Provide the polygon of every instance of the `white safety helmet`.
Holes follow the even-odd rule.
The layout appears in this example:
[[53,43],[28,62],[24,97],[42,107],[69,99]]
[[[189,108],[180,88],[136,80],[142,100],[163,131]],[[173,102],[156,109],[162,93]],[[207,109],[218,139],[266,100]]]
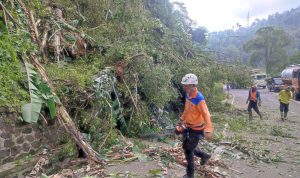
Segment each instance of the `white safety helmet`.
[[181,84],[186,85],[192,84],[197,85],[198,83],[198,79],[196,75],[191,73],[190,74],[186,74],[182,79]]

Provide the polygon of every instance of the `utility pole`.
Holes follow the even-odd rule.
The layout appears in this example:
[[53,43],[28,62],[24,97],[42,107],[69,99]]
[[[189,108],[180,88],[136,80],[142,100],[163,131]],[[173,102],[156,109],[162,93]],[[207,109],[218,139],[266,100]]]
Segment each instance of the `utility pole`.
[[249,11],[248,10],[247,19],[247,27],[249,27],[249,23],[250,19]]

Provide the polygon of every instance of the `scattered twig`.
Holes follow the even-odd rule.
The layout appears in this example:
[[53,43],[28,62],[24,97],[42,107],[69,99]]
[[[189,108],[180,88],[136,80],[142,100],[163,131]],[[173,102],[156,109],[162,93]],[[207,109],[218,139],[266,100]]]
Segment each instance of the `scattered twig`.
[[[9,32],[9,30],[7,22],[6,12],[3,10],[4,22],[8,32]],[[0,3],[1,3],[1,2],[0,1]],[[1,9],[1,8],[0,7],[0,9]],[[2,9],[3,9],[3,8],[2,7]]]
[[57,34],[55,33],[57,33],[62,29],[59,29],[57,30],[49,37],[47,41],[50,41],[53,36]]
[[143,53],[139,53],[137,54],[136,54],[132,56],[125,59],[125,61],[130,61],[132,59],[139,57],[145,56],[147,55]]
[[111,4],[111,1],[108,1],[109,4],[107,10],[105,17],[105,22],[107,22],[109,15],[109,13],[112,17],[112,11],[110,10],[112,2]]
[[39,114],[43,119],[46,124],[47,126],[48,124],[48,123],[45,117],[40,113]]
[[138,111],[137,103],[136,103],[135,99],[134,99],[129,87],[128,86],[124,78],[123,81],[131,97],[131,99],[134,105],[136,110]]
[[128,142],[127,141],[123,135],[120,130],[117,129],[117,131],[121,136],[124,141],[127,145],[132,144]]
[[42,51],[43,59],[44,57],[44,62],[47,63],[48,61],[48,59],[46,49],[48,34],[50,30],[50,26],[48,22],[46,22],[44,26],[44,30],[41,42],[41,47],[40,47]]
[[105,144],[112,131],[113,127],[111,126],[113,125],[112,120],[113,120],[112,116],[113,112],[111,104],[105,99],[105,100],[107,103],[111,111],[110,119],[111,117],[110,122],[110,129],[102,144],[98,147],[98,151],[99,149],[100,151]]
[[34,31],[35,35],[37,39],[37,42],[40,44],[38,45],[42,45],[39,43],[41,43],[39,39],[39,33],[37,27],[37,22],[36,22],[32,11],[30,9],[29,13],[30,17],[30,21],[32,22],[32,27]]
[[136,105],[138,105],[138,92],[137,88],[138,80],[138,74],[137,73],[133,75],[136,83],[135,87],[135,91],[136,99],[135,97],[136,101]]
[[134,156],[134,157],[122,159],[120,160],[109,160],[109,163],[124,163],[133,161],[138,159],[138,157]]
[[79,33],[84,38],[86,38],[96,43],[98,42],[91,37],[82,31],[79,30],[66,22],[65,22],[60,19],[58,19],[58,22],[64,26],[64,27],[68,29]]
[[4,12],[5,17],[6,19],[6,14],[8,16],[10,20],[15,24],[13,25],[16,25],[20,27],[21,27],[12,16],[2,3],[1,1],[0,4],[0,5]]
[[47,154],[47,150],[45,149],[42,154],[43,154],[34,167],[30,173],[30,175],[34,177],[41,171],[43,166],[49,163],[49,162]]
[[131,125],[131,124],[132,119],[134,112],[133,108],[132,110],[129,121],[127,129],[129,129]]
[[232,168],[228,167],[228,169],[235,172],[239,174],[243,174],[243,173],[239,171]]

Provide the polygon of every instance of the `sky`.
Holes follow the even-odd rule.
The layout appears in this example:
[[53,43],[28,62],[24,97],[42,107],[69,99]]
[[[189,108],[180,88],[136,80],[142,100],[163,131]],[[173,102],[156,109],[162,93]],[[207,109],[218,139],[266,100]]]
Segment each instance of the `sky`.
[[256,19],[261,19],[269,17],[267,16],[279,12],[283,12],[300,6],[300,0],[171,0],[172,2],[176,1],[185,3],[188,13],[189,17],[195,21],[196,21],[197,25],[206,27],[209,32],[217,31],[221,31],[227,29],[232,29],[234,25],[236,29],[237,23],[238,23],[245,27],[247,24],[247,17],[249,12],[249,26]]

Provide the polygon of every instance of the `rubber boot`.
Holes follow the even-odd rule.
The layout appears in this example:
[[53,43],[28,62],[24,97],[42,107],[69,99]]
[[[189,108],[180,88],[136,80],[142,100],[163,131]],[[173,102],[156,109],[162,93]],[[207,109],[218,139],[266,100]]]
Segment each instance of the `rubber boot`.
[[262,117],[261,113],[257,114],[259,115],[260,119],[262,119]]
[[206,154],[205,156],[201,158],[200,165],[203,166],[205,165],[207,161],[211,158],[211,155]]
[[284,121],[284,114],[285,113],[281,112],[281,120]]
[[286,121],[287,117],[287,112],[284,112],[284,118]]
[[253,119],[252,112],[253,111],[249,111],[249,119],[252,120]]

